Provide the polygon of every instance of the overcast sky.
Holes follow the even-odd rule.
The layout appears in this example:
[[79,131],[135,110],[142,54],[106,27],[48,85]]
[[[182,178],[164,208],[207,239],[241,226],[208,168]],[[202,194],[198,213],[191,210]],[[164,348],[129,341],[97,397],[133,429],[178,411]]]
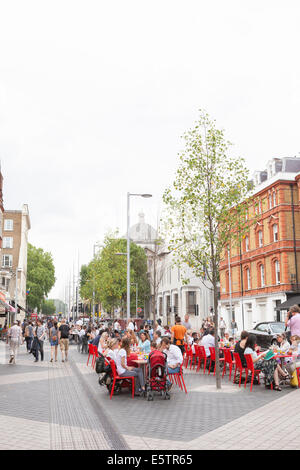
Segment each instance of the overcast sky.
[[263,169],[269,158],[297,155],[300,150],[299,133],[300,88],[299,83],[300,1],[256,0],[179,0],[95,0],[36,0],[0,0],[0,155],[4,180],[4,203],[6,209],[20,209],[23,203],[29,204],[32,226],[29,242],[53,253],[58,281],[50,296],[63,298],[66,284],[79,250],[81,263],[87,263],[92,255],[94,242],[102,239],[107,230],[119,227],[123,234],[126,230],[126,192],[152,192],[153,199],[132,198],[132,223],[136,223],[139,211],[143,209],[148,222],[155,226],[164,188],[171,183],[178,160],[177,154],[184,146],[180,137],[196,120],[199,108],[204,108],[226,132],[227,137],[235,144],[234,153],[245,157],[250,170]]

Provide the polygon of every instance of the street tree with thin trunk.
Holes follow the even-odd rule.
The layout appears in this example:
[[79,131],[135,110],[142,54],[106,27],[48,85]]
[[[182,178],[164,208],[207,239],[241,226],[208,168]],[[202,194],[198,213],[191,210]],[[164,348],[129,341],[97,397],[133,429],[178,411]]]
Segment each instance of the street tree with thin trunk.
[[249,195],[250,185],[248,178],[248,172],[243,158],[235,158],[229,155],[230,143],[224,139],[224,131],[217,129],[215,122],[206,112],[200,110],[200,116],[194,127],[184,134],[185,150],[179,155],[180,163],[172,186],[166,189],[163,197],[165,208],[163,220],[164,229],[169,241],[169,249],[173,251],[177,263],[189,266],[197,277],[211,282],[213,288],[216,360],[216,388],[221,388],[220,368],[218,338],[218,293],[220,261],[224,258],[228,248],[238,245],[249,229],[249,225],[255,222],[247,217],[248,209],[254,203]]

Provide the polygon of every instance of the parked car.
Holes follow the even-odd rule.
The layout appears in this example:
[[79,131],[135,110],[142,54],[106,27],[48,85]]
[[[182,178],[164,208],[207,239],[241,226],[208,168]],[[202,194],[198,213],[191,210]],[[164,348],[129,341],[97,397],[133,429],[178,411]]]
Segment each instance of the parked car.
[[273,344],[278,344],[276,335],[285,331],[285,322],[263,322],[257,324],[254,329],[248,332],[255,334],[257,339],[257,345],[263,348],[269,348]]

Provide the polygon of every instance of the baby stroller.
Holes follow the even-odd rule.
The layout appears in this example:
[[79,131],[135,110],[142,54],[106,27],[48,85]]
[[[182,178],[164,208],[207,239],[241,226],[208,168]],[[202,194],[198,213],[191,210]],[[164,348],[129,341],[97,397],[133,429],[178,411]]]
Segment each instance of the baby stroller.
[[146,385],[146,395],[148,401],[152,401],[154,396],[154,391],[158,392],[166,399],[170,399],[170,395],[167,389],[167,355],[160,351],[154,350],[156,351],[151,352],[148,359],[148,375]]

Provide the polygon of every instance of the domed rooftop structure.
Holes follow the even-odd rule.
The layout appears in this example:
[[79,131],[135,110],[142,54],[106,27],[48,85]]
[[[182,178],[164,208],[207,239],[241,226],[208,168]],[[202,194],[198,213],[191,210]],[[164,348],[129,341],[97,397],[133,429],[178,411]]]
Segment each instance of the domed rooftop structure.
[[143,212],[139,212],[139,222],[131,227],[130,226],[129,233],[130,239],[137,244],[141,245],[144,247],[148,246],[151,247],[155,242],[157,238],[157,231],[149,224],[145,223],[145,216]]

